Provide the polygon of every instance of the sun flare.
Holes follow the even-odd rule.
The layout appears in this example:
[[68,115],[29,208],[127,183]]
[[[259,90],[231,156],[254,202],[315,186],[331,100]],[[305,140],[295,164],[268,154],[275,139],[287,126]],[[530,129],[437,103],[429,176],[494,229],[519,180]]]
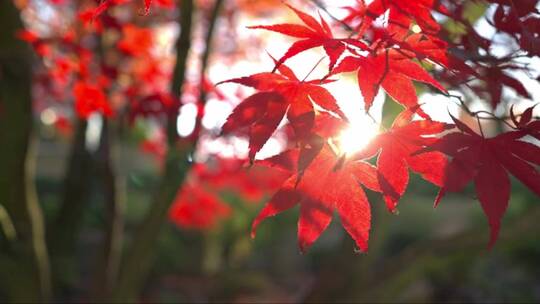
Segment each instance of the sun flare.
[[366,122],[361,123],[353,124],[346,129],[342,131],[339,137],[338,141],[338,146],[342,153],[345,153],[349,155],[360,151],[364,148],[370,143],[372,139],[376,137],[378,133],[378,126],[374,123]]

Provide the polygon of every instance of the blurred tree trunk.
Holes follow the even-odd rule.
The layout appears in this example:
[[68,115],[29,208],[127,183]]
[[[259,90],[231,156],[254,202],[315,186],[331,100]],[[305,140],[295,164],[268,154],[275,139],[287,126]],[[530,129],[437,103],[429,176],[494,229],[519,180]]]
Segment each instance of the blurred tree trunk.
[[[48,230],[49,234],[50,250],[53,255],[60,254],[67,251],[72,247],[77,235],[78,227],[88,192],[90,180],[91,164],[92,157],[90,152],[86,148],[86,133],[88,124],[86,120],[79,120],[76,127],[71,148],[68,164],[64,178],[63,192],[61,200],[61,205],[58,214]],[[69,226],[71,229],[64,229]]]
[[[161,230],[167,219],[167,213],[186,177],[191,167],[190,159],[196,148],[201,124],[200,117],[197,118],[195,129],[191,139],[179,140],[176,127],[178,111],[171,111],[168,118],[167,133],[168,147],[165,170],[156,195],[151,205],[147,215],[134,238],[122,264],[117,287],[113,290],[112,300],[116,302],[134,301],[151,267],[154,249]],[[173,96],[180,94],[184,83],[188,57],[191,45],[192,19],[195,9],[193,0],[186,0],[181,3],[180,25],[181,33],[176,44],[177,58],[170,90]],[[205,38],[206,48],[201,59],[201,83],[200,106],[203,107],[206,101],[206,96],[202,84],[208,63],[209,56],[216,23],[224,0],[216,0],[208,21],[207,33]]]
[[[120,302],[134,301],[143,282],[151,266],[154,249],[159,233],[166,220],[167,212],[185,178],[191,165],[188,159],[194,149],[189,142],[187,145],[179,145],[176,124],[178,111],[171,111],[168,117],[167,133],[168,141],[168,148],[165,169],[158,188],[148,213],[133,239],[121,265],[118,281],[111,295],[111,301]],[[179,96],[184,82],[188,56],[191,47],[192,19],[195,10],[193,0],[181,1],[181,8],[179,24],[181,32],[177,41],[177,55],[170,92],[172,96]]]
[[23,27],[18,10],[10,0],[1,0],[0,5],[0,146],[0,203],[4,211],[2,241],[0,248],[0,287],[6,300],[20,302],[28,302],[47,301],[49,294],[49,274],[48,259],[44,236],[44,227],[41,209],[38,203],[33,180],[33,162],[31,150],[33,124],[31,94],[31,65],[32,53],[27,45],[15,37],[15,33]]
[[94,300],[100,302],[106,300],[112,291],[111,289],[117,279],[123,244],[123,238],[125,199],[125,181],[116,171],[115,164],[116,157],[115,148],[116,130],[111,122],[104,118],[102,131],[100,145],[96,153],[96,164],[97,174],[103,194],[105,221],[104,234],[97,263],[93,293]]
[[87,201],[91,179],[92,155],[86,148],[86,134],[88,122],[85,120],[79,120],[76,127],[71,148],[69,159],[64,179],[63,189],[60,208],[56,217],[50,224],[47,235],[51,257],[53,282],[54,288],[60,297],[67,296],[63,294],[70,289],[70,284],[73,284],[71,275],[75,270],[75,258],[73,255],[73,251],[75,244],[82,222],[82,218]]

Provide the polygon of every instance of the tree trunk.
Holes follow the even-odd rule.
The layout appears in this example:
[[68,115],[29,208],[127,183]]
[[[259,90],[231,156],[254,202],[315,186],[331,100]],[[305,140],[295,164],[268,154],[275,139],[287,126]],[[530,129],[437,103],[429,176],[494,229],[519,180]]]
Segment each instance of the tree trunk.
[[31,85],[31,51],[27,45],[15,37],[16,31],[23,28],[18,10],[11,0],[1,0],[0,5],[0,146],[0,203],[4,212],[2,227],[9,227],[13,229],[3,230],[0,248],[0,287],[6,300],[20,302],[31,302],[46,301],[49,296],[49,273],[48,258],[44,236],[44,227],[41,209],[38,203],[33,180],[33,160],[31,151],[33,118],[32,114]]
[[51,256],[53,284],[55,292],[61,299],[69,299],[69,291],[73,280],[69,273],[73,273],[76,269],[76,261],[73,252],[78,235],[81,228],[83,214],[88,201],[88,197],[90,186],[92,179],[92,155],[86,148],[86,134],[88,122],[85,120],[78,120],[74,135],[67,167],[64,178],[63,189],[59,210],[53,221],[49,224],[47,236]]
[[[171,111],[168,118],[167,133],[168,149],[166,159],[165,172],[160,183],[156,196],[147,215],[134,238],[121,267],[118,284],[113,293],[112,300],[116,302],[136,301],[137,292],[143,283],[151,267],[154,249],[159,234],[167,219],[167,213],[186,177],[192,165],[190,159],[196,148],[201,127],[201,117],[198,116],[195,129],[191,140],[179,141],[176,128],[178,111]],[[193,0],[182,1],[180,20],[181,33],[176,44],[177,50],[177,59],[172,81],[170,92],[174,97],[180,94],[184,82],[187,63],[190,47],[192,20],[194,13],[194,5]],[[206,49],[201,59],[201,86],[207,68],[216,23],[224,0],[215,0],[213,9],[209,18],[205,42]],[[201,87],[200,96],[200,107],[204,107],[206,100],[206,95],[203,88]]]
[[100,145],[95,157],[96,161],[97,175],[99,178],[100,188],[103,193],[105,220],[104,234],[97,263],[93,295],[94,300],[100,302],[105,301],[111,294],[114,283],[117,279],[123,244],[124,214],[125,204],[125,181],[117,172],[114,166],[116,153],[114,143],[116,136],[113,124],[104,118],[103,126]]
[[[157,238],[166,220],[166,214],[186,176],[191,165],[188,159],[194,148],[189,144],[180,146],[177,141],[178,137],[176,129],[176,122],[179,111],[170,111],[168,118],[167,127],[168,149],[166,159],[165,171],[161,179],[159,187],[147,215],[138,230],[122,262],[117,284],[111,296],[111,301],[120,302],[135,301],[138,290],[143,282],[152,264],[152,255]],[[181,1],[181,10],[179,23],[181,32],[176,44],[177,48],[176,62],[170,90],[172,96],[180,95],[185,76],[188,56],[191,47],[192,17],[194,10],[194,0],[189,0]]]

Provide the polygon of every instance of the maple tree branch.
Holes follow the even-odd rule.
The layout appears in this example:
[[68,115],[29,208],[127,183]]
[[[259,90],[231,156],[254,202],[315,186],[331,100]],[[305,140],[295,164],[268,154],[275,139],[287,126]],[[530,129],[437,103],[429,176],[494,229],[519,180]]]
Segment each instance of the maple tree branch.
[[[205,50],[203,54],[202,53],[200,72],[199,94],[198,101],[200,105],[199,109],[203,109],[203,111],[207,101],[207,95],[206,88],[204,87],[210,56],[212,49],[212,42],[214,35],[216,27],[217,19],[223,5],[224,0],[216,0],[208,21],[208,25],[207,32],[205,38]],[[199,135],[202,128],[202,116],[199,112],[196,119],[196,124],[195,129],[193,133],[194,138],[198,138]]]
[[[473,111],[468,107],[466,103],[461,96],[449,94],[445,96],[453,98],[458,99],[459,103],[456,103],[464,112],[470,116],[479,120],[486,120],[498,121],[503,123],[512,129],[516,129],[516,126],[512,126],[508,121],[512,118],[509,116],[504,116],[500,117],[491,112],[481,110],[477,111]],[[540,117],[533,116],[532,119],[540,119]],[[521,117],[522,113],[518,115],[515,115],[515,117]],[[489,115],[487,116],[482,116],[481,114]]]
[[483,130],[482,124],[479,117],[477,115],[476,117],[478,126],[480,133],[483,138],[485,138],[485,134]]
[[178,138],[177,127],[177,120],[180,101],[182,93],[182,89],[185,81],[189,52],[191,48],[192,20],[192,14],[194,14],[194,8],[192,0],[186,1],[177,1],[181,10],[179,23],[181,31],[176,43],[176,63],[174,67],[170,90],[171,97],[178,97],[178,102],[176,107],[175,107],[168,113],[166,130],[168,147],[174,147],[177,143]]

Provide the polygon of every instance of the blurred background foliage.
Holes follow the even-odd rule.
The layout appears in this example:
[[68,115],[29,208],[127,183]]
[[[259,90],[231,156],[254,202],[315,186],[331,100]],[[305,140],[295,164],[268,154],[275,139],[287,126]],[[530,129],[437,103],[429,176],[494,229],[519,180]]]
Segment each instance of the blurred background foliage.
[[[492,251],[487,250],[489,227],[480,206],[476,203],[472,186],[460,194],[450,194],[437,209],[432,208],[437,189],[413,174],[407,194],[402,198],[398,214],[389,214],[379,196],[369,193],[373,217],[369,253],[359,253],[353,242],[341,227],[338,217],[307,254],[300,254],[297,246],[296,233],[298,209],[291,210],[278,217],[268,220],[260,228],[256,239],[250,239],[251,222],[269,197],[270,190],[249,198],[239,191],[222,189],[215,195],[231,209],[209,227],[187,227],[168,221],[151,249],[153,253],[153,265],[140,290],[140,302],[540,302],[540,220],[540,208],[537,198],[520,183],[513,181],[511,199],[498,243]],[[51,254],[52,264],[61,266],[55,268],[55,301],[86,301],[93,298],[92,288],[101,277],[94,271],[100,267],[99,252],[104,241],[103,227],[107,224],[107,189],[100,181],[104,175],[99,166],[90,166],[85,172],[87,202],[81,217],[73,219],[80,226],[71,255]],[[131,129],[111,123],[114,134],[114,169],[118,178],[117,186],[126,203],[124,213],[125,251],[138,232],[136,228],[151,208],[153,194],[158,190],[163,169],[163,155],[153,150],[149,153],[140,147],[153,127],[152,123],[137,121]],[[34,179],[45,223],[53,223],[60,211],[69,159],[75,134],[64,135],[61,128],[44,123],[42,113],[47,109],[39,108],[34,116],[36,141]],[[230,6],[222,18],[232,19],[241,26],[262,20],[273,20],[272,10],[282,12],[281,1],[237,0],[234,7],[248,15],[233,19]],[[262,52],[261,42],[252,38],[236,52],[230,51],[226,35],[221,35],[216,43],[222,42],[212,62],[242,58],[253,59],[253,49]],[[381,121],[386,127],[402,109],[396,103],[387,102],[382,107]],[[472,1],[467,15],[471,24],[484,15],[487,6],[480,1]],[[458,35],[462,29],[449,21],[446,26],[450,33]],[[176,16],[158,10],[154,18]],[[10,280],[11,274],[3,272],[1,281]],[[4,234],[8,236],[10,228],[2,221]],[[209,8],[208,1],[199,1],[200,7]],[[141,16],[134,16],[141,23],[148,22]],[[235,53],[229,57],[221,53]],[[81,126],[74,123],[73,130]]]
[[[389,214],[380,198],[374,195],[370,197],[374,216],[369,252],[363,255],[356,252],[352,241],[336,220],[307,254],[299,254],[295,234],[298,209],[270,220],[260,228],[256,240],[249,238],[251,222],[267,197],[257,202],[247,202],[235,193],[221,193],[222,198],[233,208],[233,216],[223,220],[216,228],[206,231],[181,229],[171,224],[160,234],[158,243],[155,247],[155,265],[142,293],[144,301],[182,301],[192,302],[221,301],[246,302],[264,301],[273,302],[359,302],[420,301],[469,302],[534,302],[540,299],[540,241],[538,234],[540,210],[536,197],[519,183],[514,182],[509,210],[505,218],[501,238],[493,250],[487,251],[488,225],[479,205],[475,203],[473,190],[451,195],[435,210],[432,205],[437,189],[414,176],[409,190],[403,199],[398,215]],[[62,269],[73,295],[84,300],[84,291],[92,279],[89,275],[96,262],[94,248],[99,242],[100,229],[104,222],[100,189],[94,189],[84,218],[74,261],[78,267],[66,263]],[[148,207],[150,189],[155,188],[158,165],[155,160],[141,153],[133,143],[126,141],[121,143],[122,154],[127,162],[121,170],[125,172],[128,207],[126,211],[126,230],[130,231]],[[38,153],[37,185],[46,218],[54,215],[62,180],[58,174],[67,149],[66,144],[58,140],[41,138]]]

